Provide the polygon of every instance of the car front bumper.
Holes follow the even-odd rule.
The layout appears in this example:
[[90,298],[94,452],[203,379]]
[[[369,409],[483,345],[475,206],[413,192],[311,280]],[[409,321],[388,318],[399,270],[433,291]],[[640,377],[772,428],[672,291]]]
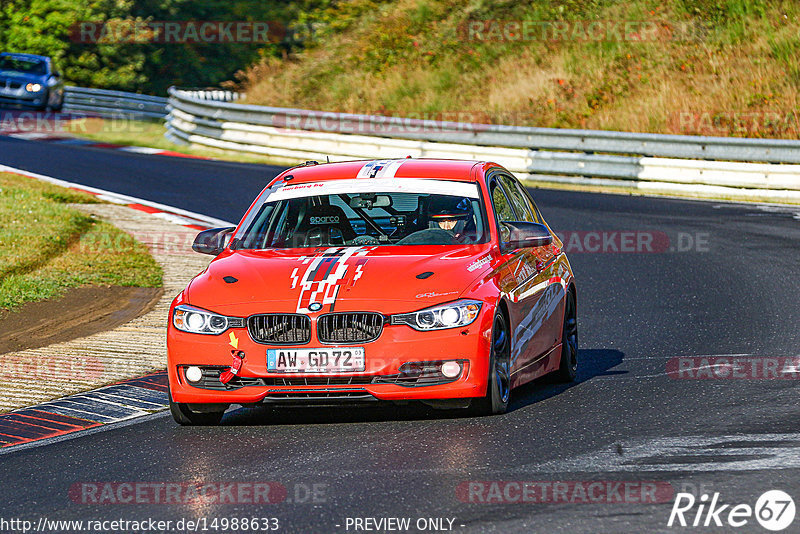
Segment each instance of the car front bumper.
[[0,104],[6,105],[27,107],[30,108],[38,108],[46,105],[48,98],[48,92],[45,90],[35,93],[30,93],[23,88],[14,90],[0,87]]
[[[168,359],[168,375],[172,397],[175,402],[194,404],[242,404],[273,403],[324,404],[344,402],[462,399],[482,396],[486,393],[493,311],[484,306],[478,318],[466,327],[435,331],[421,332],[404,325],[385,325],[381,336],[373,342],[344,346],[363,346],[365,351],[365,370],[361,372],[335,373],[279,373],[267,371],[266,351],[271,348],[286,349],[292,347],[260,344],[252,340],[246,328],[233,328],[219,335],[192,334],[179,331],[170,324],[167,337]],[[409,381],[398,380],[403,364],[415,362],[439,362],[456,360],[461,363],[461,374],[453,379]],[[246,353],[239,376],[226,387],[213,377],[232,364],[231,332],[237,340],[237,350]],[[204,372],[203,382],[192,384],[187,380],[184,372],[187,366],[199,366]],[[336,347],[313,340],[296,348]]]

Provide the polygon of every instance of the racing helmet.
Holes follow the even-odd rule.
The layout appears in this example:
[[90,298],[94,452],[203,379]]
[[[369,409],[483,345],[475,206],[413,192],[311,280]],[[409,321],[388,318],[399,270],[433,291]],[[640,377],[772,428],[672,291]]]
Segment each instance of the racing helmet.
[[468,198],[451,196],[445,196],[441,195],[432,197],[429,206],[429,213],[430,219],[434,222],[438,222],[442,220],[455,219],[460,221],[468,219],[472,214],[471,204]]

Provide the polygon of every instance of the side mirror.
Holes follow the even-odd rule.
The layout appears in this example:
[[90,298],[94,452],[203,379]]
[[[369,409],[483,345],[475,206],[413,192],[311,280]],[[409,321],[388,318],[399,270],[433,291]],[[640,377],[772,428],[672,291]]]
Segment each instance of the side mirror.
[[61,76],[60,72],[58,71],[52,71],[51,76],[56,78],[60,78]]
[[547,226],[537,223],[516,221],[518,222],[507,222],[501,223],[508,229],[509,237],[507,241],[502,242],[502,247],[503,251],[509,251],[522,248],[537,247],[548,245],[552,243],[553,239]]
[[192,245],[192,249],[196,252],[218,256],[226,247],[235,228],[236,227],[227,227],[225,228],[214,228],[200,232],[196,237]]

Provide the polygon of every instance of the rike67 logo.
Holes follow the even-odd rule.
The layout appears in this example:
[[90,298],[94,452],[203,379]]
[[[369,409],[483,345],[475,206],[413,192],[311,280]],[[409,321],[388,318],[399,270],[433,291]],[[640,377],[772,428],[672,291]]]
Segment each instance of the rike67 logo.
[[676,526],[740,528],[750,524],[753,518],[764,528],[771,531],[782,531],[791,525],[795,518],[796,509],[793,499],[786,493],[780,490],[771,490],[762,494],[757,500],[754,507],[744,503],[733,505],[720,503],[720,493],[714,493],[709,501],[709,494],[703,494],[697,500],[692,493],[677,493],[667,525],[668,527]]

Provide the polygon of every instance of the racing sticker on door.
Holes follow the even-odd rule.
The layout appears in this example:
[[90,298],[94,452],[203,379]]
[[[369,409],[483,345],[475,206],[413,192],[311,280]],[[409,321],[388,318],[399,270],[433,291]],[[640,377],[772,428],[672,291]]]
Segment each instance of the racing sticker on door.
[[366,256],[374,247],[331,247],[313,256],[304,256],[299,259],[306,268],[300,275],[302,267],[298,267],[293,270],[291,277],[291,290],[299,286],[301,290],[298,300],[297,313],[319,312],[324,306],[329,306],[328,312],[333,312],[336,299],[342,288],[349,289],[361,278],[367,260]]

